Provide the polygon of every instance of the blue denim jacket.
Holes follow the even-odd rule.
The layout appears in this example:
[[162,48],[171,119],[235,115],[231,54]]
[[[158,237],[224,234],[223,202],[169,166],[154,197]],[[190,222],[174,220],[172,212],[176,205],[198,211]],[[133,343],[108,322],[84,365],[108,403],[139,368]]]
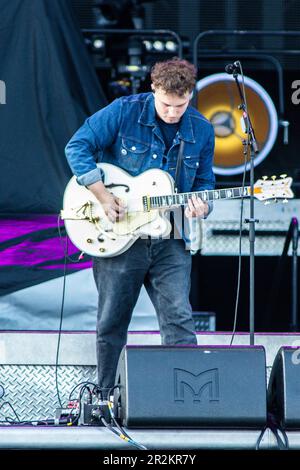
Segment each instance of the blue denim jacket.
[[102,179],[101,171],[96,166],[96,162],[106,162],[119,166],[134,176],[151,168],[159,168],[167,170],[174,179],[180,139],[184,141],[184,153],[180,176],[180,192],[187,192],[214,188],[215,179],[212,169],[212,165],[214,149],[214,133],[212,124],[194,108],[188,107],[181,119],[180,126],[172,146],[167,153],[167,163],[162,162],[165,151],[165,145],[156,118],[153,93],[143,93],[119,98],[87,119],[70,140],[65,149],[67,159],[73,172],[77,177],[78,183],[86,186]]

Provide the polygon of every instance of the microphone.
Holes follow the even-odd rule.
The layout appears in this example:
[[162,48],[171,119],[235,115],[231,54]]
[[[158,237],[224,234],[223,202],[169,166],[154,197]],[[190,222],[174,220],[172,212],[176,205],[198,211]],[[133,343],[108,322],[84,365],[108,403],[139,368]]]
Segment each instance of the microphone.
[[231,64],[227,64],[225,67],[225,71],[229,74],[239,73],[240,69],[240,66],[238,61],[235,61],[235,62]]

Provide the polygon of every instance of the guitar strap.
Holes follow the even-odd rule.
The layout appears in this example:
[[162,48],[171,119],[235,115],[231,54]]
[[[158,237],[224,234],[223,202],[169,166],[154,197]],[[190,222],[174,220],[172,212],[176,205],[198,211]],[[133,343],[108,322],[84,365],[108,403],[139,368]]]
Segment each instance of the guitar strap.
[[175,187],[175,191],[178,192],[180,191],[179,184],[180,186],[180,177],[182,162],[183,158],[184,142],[182,139],[180,142],[180,144],[177,159],[175,174],[175,181],[174,185]]
[[[178,152],[176,167],[175,174],[175,180],[174,184],[175,192],[180,192],[180,187],[179,189],[180,183],[180,178],[182,162],[183,158],[184,142],[185,141],[181,140]],[[170,235],[171,238],[175,237],[174,236],[174,215],[172,211],[170,214],[170,221],[172,228]],[[181,213],[182,221],[181,221],[183,224],[183,212],[181,209]]]

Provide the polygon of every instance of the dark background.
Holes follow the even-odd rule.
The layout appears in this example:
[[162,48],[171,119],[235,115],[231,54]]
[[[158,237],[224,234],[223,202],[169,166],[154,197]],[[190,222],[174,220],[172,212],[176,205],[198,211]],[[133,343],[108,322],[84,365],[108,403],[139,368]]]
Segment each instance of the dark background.
[[[179,34],[183,42],[183,58],[193,61],[193,43],[198,34],[210,30],[231,30],[278,31],[287,30],[300,32],[300,2],[295,0],[254,1],[236,0],[173,0],[108,2],[99,0],[71,0],[81,28],[108,28],[133,27],[131,18],[137,15],[143,16],[143,27],[149,29],[169,29]],[[300,35],[291,37],[277,36],[225,36],[211,35],[200,41],[198,51],[198,78],[200,79],[213,73],[223,72],[226,64],[239,58],[243,64],[244,74],[257,81],[270,95],[277,109],[278,119],[289,120],[289,145],[283,145],[283,128],[279,125],[277,141],[268,156],[256,169],[256,178],[266,175],[287,173],[294,178],[294,188],[299,198],[300,162],[297,142],[300,131],[299,107],[291,102],[293,80],[300,80]],[[131,59],[128,50],[127,35],[117,36],[109,34],[102,34],[106,38],[107,50],[106,58],[101,59],[95,51],[90,50],[100,82],[109,100],[113,99],[110,83],[123,75],[117,73],[117,62],[129,63]],[[278,75],[273,65],[266,59],[257,59],[264,51],[279,61],[283,72],[283,81],[284,109],[280,109]],[[150,66],[156,61],[173,55],[166,52],[159,54],[143,50],[141,62]],[[219,175],[216,182],[219,186],[240,184],[241,174],[232,177]],[[138,91],[149,90],[149,74],[145,74]],[[124,4],[126,13],[118,17],[117,11],[114,7],[115,3],[119,5]],[[240,51],[251,51],[256,55],[256,59],[246,58]],[[203,50],[210,51],[212,57],[204,58],[201,54]],[[219,52],[221,56],[227,54],[227,57],[213,58],[212,52]],[[103,19],[103,11],[110,19]],[[131,5],[138,4],[138,8]],[[86,38],[90,36],[85,33]]]
[[[199,43],[198,67],[198,78],[223,71],[226,64],[238,58],[242,61],[245,74],[262,85],[272,98],[277,109],[278,119],[289,120],[289,144],[283,145],[283,128],[279,126],[277,139],[273,148],[266,158],[255,170],[255,178],[267,175],[286,173],[294,178],[293,189],[299,198],[300,168],[299,143],[300,127],[300,106],[292,103],[292,81],[300,79],[300,37],[266,36],[222,36],[212,35]],[[106,27],[132,27],[132,16],[140,14],[143,18],[144,27],[150,29],[169,29],[178,33],[183,41],[183,58],[193,61],[193,42],[199,33],[208,30],[257,30],[261,31],[276,30],[300,31],[300,2],[296,0],[254,0],[250,2],[242,0],[175,0],[171,1],[159,0],[151,2],[139,2],[139,12],[135,9],[130,16],[123,15],[120,23],[111,21]],[[200,256],[193,257],[191,301],[194,310],[213,311],[217,313],[217,330],[230,330],[233,325],[238,264],[238,256]],[[259,256],[255,262],[255,295],[256,331],[289,331],[291,319],[291,260],[282,261],[278,256]],[[82,28],[103,28],[103,17],[101,21],[101,2],[73,0],[73,6]],[[249,328],[249,259],[243,256],[239,313],[237,330],[246,332]],[[283,72],[283,85],[284,109],[280,109],[278,78],[276,70],[268,60],[259,60],[243,57],[242,50],[253,51],[256,56],[265,52],[279,61]],[[122,47],[119,41],[104,35],[110,45],[110,60],[113,67],[123,55],[124,63],[131,61],[127,51],[126,35],[122,39]],[[115,78],[111,76],[111,69],[105,67],[95,52],[91,52],[97,74],[109,100],[112,99],[109,83]],[[229,176],[217,175],[217,187],[241,185],[241,175]],[[151,54],[143,51],[142,63],[151,65],[156,61],[168,56],[165,54]],[[228,56],[216,58],[200,56],[204,49]],[[140,85],[140,91],[148,90],[150,76],[146,75]]]
[[[153,62],[175,56],[176,52],[148,52],[132,34],[117,35],[107,31],[126,28],[167,29],[179,34],[183,45],[183,57],[193,62],[193,43],[199,33],[210,30],[293,31],[300,32],[300,0],[160,0],[154,1],[125,0],[0,0],[0,65],[0,78],[7,84],[7,103],[0,107],[0,158],[1,162],[0,183],[0,216],[8,221],[0,248],[5,253],[8,245],[18,247],[20,241],[14,232],[17,219],[34,214],[58,214],[61,208],[64,190],[71,174],[64,155],[64,146],[85,118],[120,95],[149,89],[149,71]],[[219,36],[213,33],[198,45],[198,80],[213,73],[223,72],[226,64],[238,59],[242,61],[245,74],[263,86],[273,99],[279,118],[289,121],[289,145],[283,144],[283,129],[279,127],[277,140],[270,153],[255,170],[255,180],[261,176],[286,173],[294,178],[293,189],[296,197],[300,198],[300,160],[299,156],[300,106],[292,103],[292,82],[300,79],[300,36]],[[232,329],[237,279],[238,256],[199,256],[193,258],[191,301],[194,310],[216,312],[218,330]],[[291,299],[291,263],[289,259],[278,268],[280,259],[276,257],[256,256],[255,288],[256,331],[289,331]],[[243,258],[238,330],[248,330],[249,282],[249,259]],[[277,72],[268,60],[257,60],[264,53],[279,61],[283,74],[283,110],[279,105]],[[241,186],[241,175],[229,176],[217,175],[217,187]],[[21,280],[33,285],[38,267],[29,268],[24,263]],[[143,68],[139,73],[124,72],[124,67],[137,64]],[[93,41],[97,36],[104,40],[105,48],[96,51]],[[9,265],[2,269],[2,285],[7,285]],[[256,58],[245,58],[243,50],[251,51]],[[63,269],[54,272],[56,277],[63,276]],[[14,280],[13,290],[18,290]]]

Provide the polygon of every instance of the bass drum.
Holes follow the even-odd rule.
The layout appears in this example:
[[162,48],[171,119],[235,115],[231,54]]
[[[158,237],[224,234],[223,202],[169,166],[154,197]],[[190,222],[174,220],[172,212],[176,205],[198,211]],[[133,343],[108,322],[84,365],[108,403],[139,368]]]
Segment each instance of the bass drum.
[[[234,78],[225,73],[217,73],[200,80],[196,83],[197,97],[197,109],[213,124],[215,132],[215,142],[214,173],[222,175],[234,175],[244,172],[244,161],[242,141],[248,137],[244,130],[242,111],[237,108],[241,102],[240,96]],[[255,167],[264,160],[271,150],[276,140],[278,129],[278,119],[276,110],[272,99],[262,86],[252,79],[245,77],[245,89],[249,113],[260,152],[254,158]],[[250,170],[250,164],[248,160],[246,170]]]

